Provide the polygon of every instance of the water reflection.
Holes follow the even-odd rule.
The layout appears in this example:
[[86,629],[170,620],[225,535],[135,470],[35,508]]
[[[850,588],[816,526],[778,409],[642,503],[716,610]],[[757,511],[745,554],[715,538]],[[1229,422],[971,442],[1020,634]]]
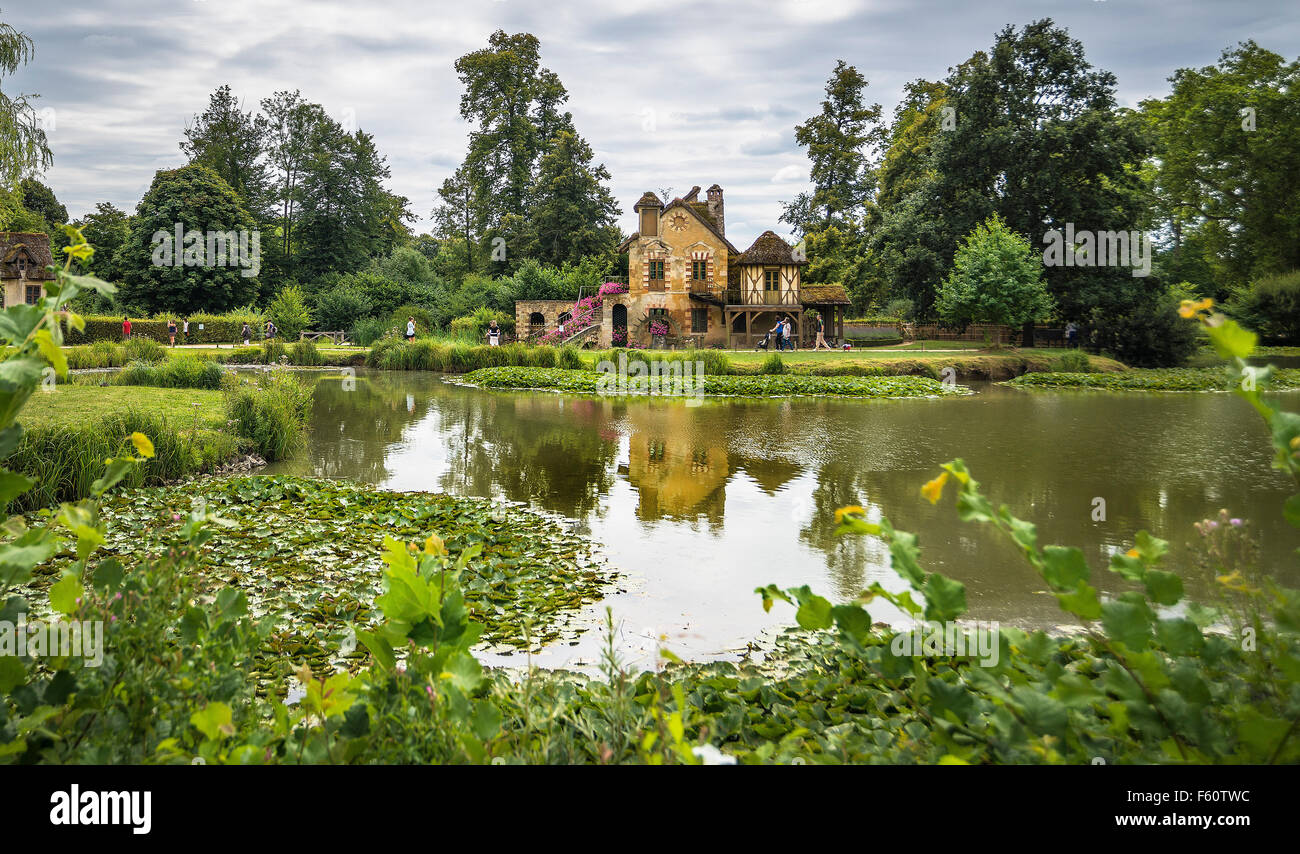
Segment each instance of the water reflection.
[[[764,615],[750,592],[761,583],[804,584],[839,597],[850,597],[875,580],[899,586],[880,542],[834,535],[836,508],[857,503],[920,535],[924,565],[965,581],[973,617],[1037,626],[1061,622],[1060,611],[1013,547],[982,527],[959,523],[950,505],[931,507],[917,492],[939,463],[962,455],[993,498],[1037,523],[1041,542],[1079,545],[1097,568],[1142,527],[1171,540],[1174,567],[1187,565],[1192,523],[1224,507],[1252,521],[1263,542],[1263,555],[1289,585],[1300,581],[1294,551],[1300,540],[1279,513],[1289,485],[1271,468],[1264,428],[1246,405],[1229,395],[1029,394],[991,385],[964,399],[904,401],[707,401],[698,406],[663,399],[587,399],[548,394],[487,392],[457,386],[431,374],[361,374],[350,392],[339,379],[315,374],[318,384],[309,453],[273,469],[277,472],[352,478],[400,489],[436,490],[522,502],[569,518],[600,544],[615,565],[642,580],[638,589],[612,599],[617,609],[639,626],[676,631],[680,646],[706,656],[736,646],[789,613]],[[1110,591],[1121,589],[1104,570],[1093,582]],[[1093,521],[1098,498],[1105,502],[1105,521]],[[1189,591],[1205,591],[1203,579],[1187,578]]]

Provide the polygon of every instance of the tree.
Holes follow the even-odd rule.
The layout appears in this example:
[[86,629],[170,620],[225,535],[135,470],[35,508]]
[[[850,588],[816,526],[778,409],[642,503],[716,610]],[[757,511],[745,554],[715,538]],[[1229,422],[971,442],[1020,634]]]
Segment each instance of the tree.
[[275,174],[272,193],[280,229],[279,252],[281,268],[286,276],[292,273],[292,243],[295,209],[299,194],[299,185],[309,152],[309,142],[312,138],[315,127],[326,118],[320,105],[305,103],[297,90],[291,91],[278,91],[261,102],[265,123],[265,137],[267,158]]
[[476,240],[477,206],[473,194],[472,183],[463,165],[450,177],[446,179],[438,190],[438,194],[442,201],[433,214],[437,234],[444,241],[460,241],[464,257],[463,265],[457,265],[462,276],[475,270],[474,245]]
[[[1091,67],[1081,44],[1047,18],[1030,24],[1017,33],[1011,26],[999,32],[990,53],[980,52],[952,71],[944,84],[944,102],[955,124],[931,137],[924,163],[908,169],[908,188],[897,201],[882,209],[869,243],[893,296],[912,298],[921,317],[932,315],[936,284],[945,277],[961,238],[996,212],[1012,231],[1036,238],[1072,222],[1078,230],[1129,231],[1145,226],[1147,195],[1139,168],[1150,149],[1141,119],[1116,107],[1114,75]],[[1065,317],[1084,318],[1132,306],[1143,290],[1126,269],[1075,266],[1048,268],[1045,278]]]
[[383,256],[407,236],[403,219],[410,219],[407,199],[386,192],[381,182],[391,174],[374,145],[372,136],[360,130],[348,134],[335,120],[324,117],[313,126],[299,188],[299,220],[296,230],[300,239],[299,258],[294,262],[306,278],[316,278],[330,271],[348,272],[360,269],[374,257]]
[[1300,135],[1300,60],[1289,62],[1249,40],[1223,52],[1218,64],[1198,69],[1181,68],[1171,77],[1172,91],[1167,98],[1146,101],[1141,105],[1155,137],[1154,179],[1160,215],[1172,234],[1170,265],[1177,268],[1178,278],[1190,278],[1209,294],[1220,297],[1254,278],[1300,268],[1300,195],[1295,190],[1300,177],[1300,149],[1294,142]]
[[978,226],[965,240],[955,256],[952,270],[940,289],[936,306],[939,317],[950,325],[963,327],[972,323],[998,324],[1016,327],[1046,317],[1052,309],[1052,301],[1044,286],[1042,259],[1025,238],[1009,230],[999,215],[995,214]]
[[[490,36],[488,47],[461,56],[454,65],[465,90],[460,101],[460,115],[473,126],[462,171],[474,203],[474,230],[484,242],[500,236],[509,243],[523,232],[529,216],[529,202],[539,160],[561,130],[572,130],[571,116],[558,110],[569,96],[556,75],[540,65],[540,42],[528,32],[510,35],[499,29]],[[494,257],[498,271],[513,263],[507,259],[504,263]]]
[[[48,169],[54,163],[41,118],[37,113],[33,104],[39,95],[9,95],[0,89],[0,185],[7,187],[15,185],[25,176]],[[6,23],[0,22],[0,81],[31,61],[35,50],[33,40]]]
[[811,164],[810,177],[815,187],[810,194],[802,194],[787,206],[781,218],[802,232],[861,217],[875,187],[876,177],[872,162],[872,149],[881,143],[880,105],[864,105],[864,92],[869,82],[856,68],[839,59],[826,85],[820,112],[795,128],[796,143],[807,149]]
[[[248,232],[252,249],[251,233],[257,229],[257,222],[243,206],[232,188],[212,170],[198,164],[157,172],[132,221],[128,240],[114,258],[123,275],[118,301],[134,310],[152,313],[164,311],[182,314],[201,312],[221,313],[250,303],[257,293],[257,279],[249,274],[251,267],[232,263],[228,247],[224,265],[207,253],[206,238],[209,233]],[[197,246],[187,238],[179,248],[171,238],[179,228],[184,236],[193,232],[202,238]],[[171,248],[170,254],[163,254],[164,245]]]
[[287,340],[296,339],[301,331],[311,326],[313,317],[308,309],[302,293],[297,284],[290,284],[279,292],[267,308],[267,316],[278,330],[279,336]]
[[610,174],[603,164],[593,165],[593,153],[589,145],[572,131],[562,130],[556,136],[549,151],[542,159],[532,194],[532,211],[527,223],[526,255],[547,264],[577,263],[586,255],[612,255],[621,237],[615,221],[621,212],[612,194],[602,182],[610,181]]
[[86,241],[96,249],[88,265],[88,272],[104,281],[115,282],[121,281],[121,269],[116,256],[119,250],[127,243],[130,233],[130,220],[125,212],[108,202],[97,203],[95,210],[74,224],[81,229]]
[[42,216],[48,226],[52,229],[69,221],[66,207],[59,203],[52,189],[34,178],[29,177],[23,179],[20,185],[23,196],[23,203],[25,208]]
[[185,129],[185,139],[179,145],[192,164],[208,167],[218,174],[235,192],[244,208],[260,221],[266,216],[269,191],[269,180],[264,158],[267,129],[266,120],[250,111],[244,111],[228,85],[223,85],[210,96],[208,108]]

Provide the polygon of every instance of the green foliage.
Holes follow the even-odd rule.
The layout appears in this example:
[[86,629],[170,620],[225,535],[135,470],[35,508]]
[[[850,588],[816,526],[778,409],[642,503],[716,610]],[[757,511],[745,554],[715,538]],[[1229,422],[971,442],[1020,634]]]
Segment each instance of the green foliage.
[[369,347],[394,330],[386,318],[363,318],[355,322],[351,327],[350,340],[360,346]]
[[471,314],[453,319],[448,326],[453,337],[477,343],[483,342],[491,323],[495,321],[499,329],[504,333],[513,333],[515,329],[515,315],[481,306]]
[[[971,393],[964,387],[944,384],[928,377],[837,376],[831,377],[785,374],[780,375],[730,376],[703,375],[696,386],[701,394],[761,397],[782,397],[799,395],[840,396],[867,398],[898,398]],[[659,393],[651,383],[639,384],[636,376],[629,376],[625,385],[617,385],[611,375],[597,371],[512,367],[478,369],[463,378],[466,383],[487,388],[536,388],[576,394],[598,394],[602,395]],[[659,388],[666,388],[665,394],[672,392],[671,379],[661,376]]]
[[1195,325],[1178,316],[1177,297],[1166,291],[1139,296],[1129,305],[1097,313],[1093,324],[1095,348],[1126,364],[1141,367],[1171,367],[1183,365],[1196,349],[1197,343]]
[[[1159,223],[1179,233],[1178,247],[1162,260],[1174,275],[1194,281],[1206,295],[1223,298],[1226,288],[1238,288],[1269,275],[1300,268],[1300,203],[1295,196],[1293,175],[1300,169],[1300,154],[1293,142],[1300,134],[1300,60],[1288,60],[1248,40],[1224,50],[1217,65],[1177,69],[1171,77],[1171,93],[1164,98],[1145,101],[1140,106],[1155,145],[1151,176]],[[1258,320],[1238,315],[1241,322]],[[1274,333],[1257,326],[1267,337]]]
[[189,356],[163,360],[155,364],[140,362],[132,362],[112,377],[113,384],[161,387],[166,388],[194,388],[215,390],[221,388],[224,371],[220,365],[212,360]]
[[1053,360],[1049,369],[1053,372],[1076,373],[1088,373],[1094,371],[1091,362],[1086,354],[1078,350],[1070,350]]
[[247,376],[231,376],[226,385],[226,412],[236,435],[248,440],[257,453],[269,462],[286,459],[300,449],[304,443],[313,400],[312,389],[289,375],[276,369]]
[[292,344],[289,349],[289,363],[296,366],[319,366],[323,364],[324,360],[314,341],[299,341]]
[[400,337],[404,337],[406,332],[408,317],[415,320],[417,337],[431,335],[437,326],[432,312],[420,306],[407,304],[396,307],[388,319],[388,327],[397,329]]
[[353,331],[358,323],[368,320],[372,310],[372,302],[368,295],[351,281],[340,282],[318,294],[315,299],[314,314],[320,331]]
[[296,339],[302,331],[312,326],[312,316],[306,305],[302,292],[297,286],[291,284],[281,290],[267,308],[266,316],[278,330],[277,336],[289,340]]
[[[184,246],[172,246],[171,264],[155,264],[155,256],[165,244],[155,243],[154,234],[167,235],[173,244],[178,225],[185,234],[194,230],[205,237],[209,232],[256,231],[257,223],[228,184],[212,170],[197,164],[171,170],[159,170],[139,205],[136,216],[132,218],[129,237],[113,261],[121,268],[122,280],[118,300],[141,312],[224,312],[249,303],[257,295],[256,276],[248,275],[253,268],[231,264],[183,265]],[[227,246],[227,262],[232,248]]]
[[562,359],[567,366],[583,367],[582,359],[576,348],[555,348],[547,346],[533,346],[516,343],[495,347],[429,338],[418,338],[409,343],[402,340],[384,339],[373,344],[366,358],[366,366],[386,370],[416,370],[460,373],[486,367],[509,366],[556,367]]
[[170,418],[127,410],[82,423],[41,426],[26,430],[17,448],[5,462],[6,466],[35,482],[31,490],[19,496],[9,508],[10,512],[30,511],[56,506],[61,502],[84,500],[92,495],[91,487],[103,473],[105,460],[120,452],[126,439],[136,433],[150,437],[155,454],[147,462],[132,469],[122,478],[123,487],[154,486],[213,471],[238,454],[240,442],[235,435],[203,433],[196,436],[192,419]]
[[937,315],[947,324],[963,328],[972,323],[987,323],[1018,327],[1030,321],[1044,319],[1052,309],[1053,304],[1044,285],[1041,259],[1025,239],[1008,228],[999,215],[993,214],[966,237],[955,256],[952,269],[939,291],[936,303]]
[[1249,328],[1256,330],[1263,340],[1277,344],[1300,344],[1300,270],[1294,270],[1289,273],[1262,277],[1234,291],[1229,301],[1224,307],[1225,312]]
[[[1123,391],[1224,391],[1232,389],[1232,377],[1222,368],[1132,369],[1118,372],[1094,373],[1059,372],[1064,370],[1053,365],[1052,371],[1028,373],[1009,381],[1008,385],[1024,388],[1044,388],[1061,389],[1072,388]],[[1277,389],[1289,389],[1300,388],[1300,369],[1282,369],[1273,371],[1269,376],[1271,387]]]
[[765,359],[759,369],[759,373],[765,375],[779,375],[788,373],[788,367],[778,353],[771,353]]

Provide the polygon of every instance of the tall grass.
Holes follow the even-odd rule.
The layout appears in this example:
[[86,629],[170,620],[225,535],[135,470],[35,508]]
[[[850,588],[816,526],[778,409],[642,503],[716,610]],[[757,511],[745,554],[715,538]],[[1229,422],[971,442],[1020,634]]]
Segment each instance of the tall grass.
[[151,339],[138,338],[122,343],[105,340],[98,340],[88,345],[63,348],[70,369],[83,369],[120,367],[132,362],[155,364],[166,359],[166,348]]
[[702,362],[705,375],[731,375],[738,372],[724,351],[713,349],[690,349],[675,351],[645,350],[616,348],[596,353],[595,362],[609,361],[617,365],[620,357],[625,353],[629,363],[640,360],[648,363],[652,361],[667,362]]
[[128,474],[124,486],[157,485],[193,474],[214,470],[237,453],[239,441],[234,435],[205,433],[195,436],[186,425],[174,423],[159,415],[128,411],[106,416],[93,423],[36,427],[25,432],[16,451],[4,462],[8,468],[36,480],[35,486],[12,502],[8,512],[25,512],[88,496],[91,484],[104,473],[104,460],[122,452],[127,438],[133,432],[145,433],[154,445],[155,456]]
[[289,357],[290,363],[296,366],[320,366],[325,362],[314,341],[300,341],[292,344],[290,348]]
[[226,380],[226,414],[238,436],[248,442],[256,452],[268,461],[287,459],[300,449],[304,443],[313,400],[313,389],[287,374],[274,370],[249,377],[231,377]]
[[585,366],[580,352],[573,347],[532,346],[516,343],[495,347],[484,345],[472,345],[466,342],[425,337],[409,342],[386,339],[378,342],[371,348],[366,361],[367,366],[384,370],[418,370],[457,373],[462,373],[486,367],[504,367],[513,366],[578,369]]
[[173,388],[220,389],[224,370],[217,362],[190,356],[185,356],[165,361],[156,365],[134,361],[114,376],[112,382],[116,385],[131,385]]

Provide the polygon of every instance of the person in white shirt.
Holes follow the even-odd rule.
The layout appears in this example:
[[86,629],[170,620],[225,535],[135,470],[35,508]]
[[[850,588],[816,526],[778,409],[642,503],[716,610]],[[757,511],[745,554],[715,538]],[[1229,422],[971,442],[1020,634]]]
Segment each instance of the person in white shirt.
[[406,327],[406,332],[405,336],[408,342],[412,340],[415,336],[416,326],[415,322],[412,316],[408,316],[408,319]]

